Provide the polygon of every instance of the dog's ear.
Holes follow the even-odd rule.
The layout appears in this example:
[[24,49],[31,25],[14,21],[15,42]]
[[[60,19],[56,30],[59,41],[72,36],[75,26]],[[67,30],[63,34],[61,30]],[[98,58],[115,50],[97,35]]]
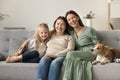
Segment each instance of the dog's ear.
[[100,40],[95,44],[101,44],[103,42]]
[[104,46],[104,44],[102,44],[104,53],[105,57],[106,56],[110,54],[110,51],[108,47]]
[[100,40],[96,43],[102,43],[102,40]]
[[100,44],[100,42],[95,43],[98,44]]

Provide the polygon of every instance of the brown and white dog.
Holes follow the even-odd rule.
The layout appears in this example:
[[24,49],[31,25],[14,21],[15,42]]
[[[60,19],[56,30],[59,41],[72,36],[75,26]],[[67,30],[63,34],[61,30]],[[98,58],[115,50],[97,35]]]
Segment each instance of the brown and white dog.
[[91,49],[92,53],[97,55],[96,58],[92,63],[93,64],[102,63],[100,64],[105,64],[113,61],[114,58],[120,58],[120,51],[116,49],[112,48],[108,46],[105,46],[105,45],[101,43],[97,43],[93,49]]

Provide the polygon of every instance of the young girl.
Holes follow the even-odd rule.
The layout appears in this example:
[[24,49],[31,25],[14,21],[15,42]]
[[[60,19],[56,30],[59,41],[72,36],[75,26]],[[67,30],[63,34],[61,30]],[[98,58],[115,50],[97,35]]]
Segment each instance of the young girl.
[[10,57],[10,56],[7,57],[6,61],[7,63],[18,62],[22,62],[20,61],[24,62],[35,63],[39,62],[39,61],[44,54],[46,49],[46,42],[48,41],[49,35],[49,29],[47,24],[45,23],[41,23],[37,28],[35,32],[33,37],[32,38],[25,41],[14,55],[15,56]]

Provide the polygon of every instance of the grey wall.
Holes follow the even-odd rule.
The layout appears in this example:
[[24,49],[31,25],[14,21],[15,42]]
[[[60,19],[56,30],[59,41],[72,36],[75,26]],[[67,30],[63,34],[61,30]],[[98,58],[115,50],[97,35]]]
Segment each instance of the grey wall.
[[95,15],[95,18],[93,20],[93,27],[96,29],[101,30],[107,30],[108,28],[108,0],[0,0],[0,13],[4,13],[9,15],[9,17],[6,17],[4,20],[0,21],[0,27],[26,27],[28,29],[35,29],[35,28],[39,23],[44,22],[48,23],[48,24],[52,30],[52,25],[55,19],[60,15],[64,16],[66,12],[66,11],[70,10],[74,10],[79,14],[85,24],[85,19],[82,18],[90,11],[93,11]]

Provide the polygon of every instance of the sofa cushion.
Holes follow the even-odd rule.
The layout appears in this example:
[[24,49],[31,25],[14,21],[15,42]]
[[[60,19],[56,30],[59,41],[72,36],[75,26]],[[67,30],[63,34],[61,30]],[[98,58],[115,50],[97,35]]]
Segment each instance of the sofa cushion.
[[9,47],[9,56],[12,56],[16,51],[17,53],[17,51],[22,44],[26,39],[24,38],[18,39],[14,38],[10,38]]
[[6,56],[7,58],[8,54],[9,43],[10,31],[6,30],[0,30],[0,54],[4,55],[5,58]]
[[112,30],[108,31],[107,30],[103,31],[97,31],[98,36],[99,40],[103,41],[101,42],[108,46],[112,47],[113,48],[119,49],[120,51],[120,35],[119,37],[120,33],[120,30]]
[[36,80],[38,64],[34,63],[7,63],[4,61],[0,61],[0,80]]
[[118,63],[107,63],[109,64],[101,65],[102,64],[93,65],[93,80],[120,80],[120,73],[119,75],[120,71],[120,64]]

